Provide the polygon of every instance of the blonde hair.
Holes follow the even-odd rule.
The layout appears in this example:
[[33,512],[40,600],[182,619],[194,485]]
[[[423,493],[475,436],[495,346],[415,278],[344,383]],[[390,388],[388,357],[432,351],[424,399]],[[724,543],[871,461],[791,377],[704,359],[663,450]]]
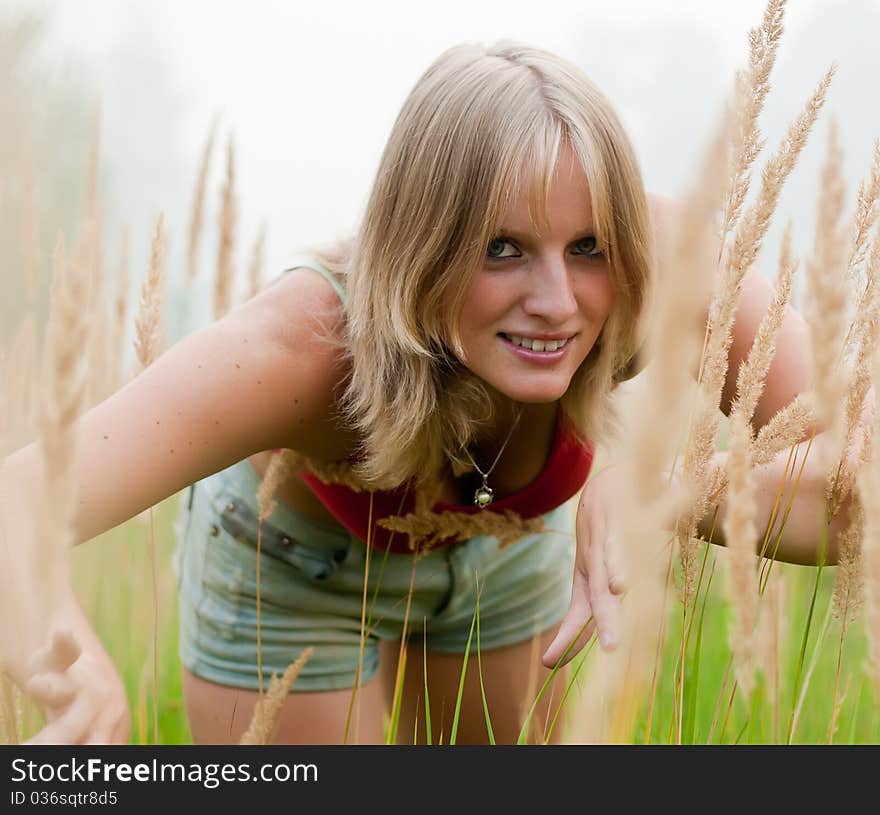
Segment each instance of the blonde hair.
[[414,477],[418,485],[437,476],[447,457],[460,469],[469,469],[460,457],[481,424],[492,420],[494,408],[487,384],[458,361],[464,357],[457,322],[470,279],[483,265],[487,247],[521,183],[530,183],[530,209],[545,221],[550,184],[562,144],[570,144],[589,183],[596,238],[605,251],[615,289],[614,310],[561,400],[563,409],[583,438],[601,438],[618,427],[609,394],[626,374],[638,344],[636,333],[645,300],[651,262],[648,211],[642,179],[630,141],[608,100],[576,66],[548,52],[508,40],[488,46],[466,43],[447,49],[425,72],[407,97],[390,133],[357,235],[315,255],[344,278],[347,294],[344,347],[352,368],[338,408],[363,439],[355,473],[369,488],[389,489]]

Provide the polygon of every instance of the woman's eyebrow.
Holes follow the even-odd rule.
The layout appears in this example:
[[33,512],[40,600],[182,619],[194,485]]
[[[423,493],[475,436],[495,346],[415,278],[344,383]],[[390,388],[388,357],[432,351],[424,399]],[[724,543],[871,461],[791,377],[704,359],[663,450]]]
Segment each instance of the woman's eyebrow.
[[[534,233],[524,232],[506,227],[502,225],[498,227],[498,232],[515,239],[525,242],[537,237]],[[581,238],[586,236],[593,237],[595,234],[595,229],[593,225],[587,225],[573,234],[572,239]]]

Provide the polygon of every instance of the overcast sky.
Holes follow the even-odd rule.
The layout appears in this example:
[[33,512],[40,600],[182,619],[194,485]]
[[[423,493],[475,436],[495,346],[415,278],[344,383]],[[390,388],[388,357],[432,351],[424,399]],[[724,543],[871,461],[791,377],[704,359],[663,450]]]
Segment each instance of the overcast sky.
[[[464,40],[519,39],[554,51],[578,64],[611,98],[631,135],[649,188],[675,197],[683,192],[736,69],[746,61],[748,30],[760,22],[764,0],[587,0],[399,2],[280,1],[212,2],[177,0],[4,0],[7,8],[43,9],[50,22],[45,58],[83,75],[102,102],[104,181],[110,232],[129,222],[133,231],[133,274],[145,275],[150,225],[160,210],[169,221],[171,273],[182,272],[192,192],[203,142],[215,111],[221,114],[220,147],[233,135],[237,149],[240,220],[236,258],[242,277],[260,221],[268,224],[267,275],[278,273],[293,249],[351,230],[361,211],[386,137],[406,94],[423,71],[445,48]],[[775,273],[775,254],[785,217],[794,219],[797,248],[807,252],[812,238],[817,180],[830,113],[841,122],[850,197],[870,164],[873,141],[880,133],[880,105],[876,101],[876,79],[880,74],[880,0],[790,0],[784,36],[762,125],[772,147],[834,59],[840,68],[823,117],[785,193],[762,262],[768,275]],[[216,151],[206,214],[212,225],[217,216],[223,155]],[[211,226],[202,260],[203,284],[216,253]]]

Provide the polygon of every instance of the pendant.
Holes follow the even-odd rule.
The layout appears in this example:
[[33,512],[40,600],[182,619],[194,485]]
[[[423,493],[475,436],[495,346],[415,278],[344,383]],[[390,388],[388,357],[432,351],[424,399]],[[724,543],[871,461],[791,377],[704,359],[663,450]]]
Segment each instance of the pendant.
[[494,493],[484,480],[483,484],[476,491],[474,495],[474,502],[478,507],[483,508],[489,505],[493,501]]

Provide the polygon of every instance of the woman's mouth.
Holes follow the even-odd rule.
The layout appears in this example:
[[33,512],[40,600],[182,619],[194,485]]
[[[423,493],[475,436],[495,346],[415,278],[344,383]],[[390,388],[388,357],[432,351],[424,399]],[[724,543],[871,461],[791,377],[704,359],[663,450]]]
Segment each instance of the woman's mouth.
[[548,363],[555,362],[563,357],[577,334],[564,339],[550,340],[535,340],[520,336],[501,332],[499,336],[508,348],[520,358],[534,362],[543,362]]

